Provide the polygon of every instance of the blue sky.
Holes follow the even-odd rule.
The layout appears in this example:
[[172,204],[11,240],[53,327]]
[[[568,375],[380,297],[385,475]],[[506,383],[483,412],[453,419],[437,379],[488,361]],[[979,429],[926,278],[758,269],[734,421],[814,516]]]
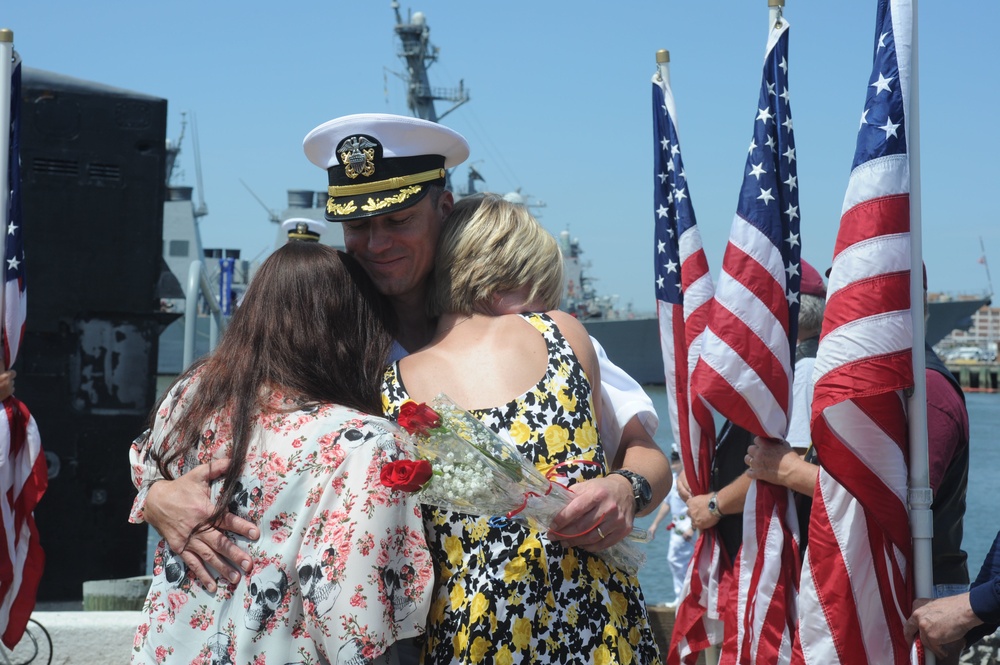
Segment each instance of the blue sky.
[[[470,139],[473,162],[494,192],[517,190],[547,205],[536,212],[553,234],[567,229],[581,241],[599,289],[642,312],[653,310],[652,130],[650,81],[658,48],[669,49],[681,144],[692,199],[713,275],[718,274],[737,199],[754,119],[767,33],[767,0],[576,2],[423,0],[400,9],[425,12],[441,60],[429,70],[433,86],[466,86],[473,100],[442,120]],[[300,144],[308,130],[337,115],[369,111],[408,114],[389,0],[259,2],[116,0],[88,3],[65,0],[19,0],[0,7],[0,26],[15,30],[15,45],[26,65],[168,99],[169,137],[178,137],[182,111],[196,114],[207,215],[201,223],[205,246],[239,247],[247,259],[270,252],[277,231],[241,179],[274,211],[285,209],[287,189],[324,189],[326,175],[305,159]],[[1000,106],[993,62],[1000,7],[994,0],[972,0],[959,4],[921,0],[919,20],[921,163],[924,253],[933,290],[982,293],[989,285],[979,258],[981,237],[989,264],[1000,277],[1000,225],[991,195],[1000,180],[1000,130],[991,117]],[[871,64],[875,0],[788,0],[784,15],[790,23],[790,91],[798,158],[803,256],[823,271],[830,263]],[[182,184],[196,184],[190,128],[181,155]],[[459,167],[456,182],[465,182],[466,168]]]

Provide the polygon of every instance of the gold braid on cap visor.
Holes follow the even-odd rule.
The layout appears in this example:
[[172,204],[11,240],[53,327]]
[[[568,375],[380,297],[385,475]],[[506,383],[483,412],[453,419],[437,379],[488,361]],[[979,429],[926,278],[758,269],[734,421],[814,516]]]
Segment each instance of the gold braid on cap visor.
[[313,242],[318,242],[321,237],[317,234],[306,232],[299,232],[293,231],[288,233],[288,239],[291,240]]
[[367,212],[374,212],[403,202],[410,197],[421,192],[423,188],[417,184],[434,180],[443,179],[445,175],[445,169],[435,169],[425,172],[356,185],[336,186],[328,186],[328,192],[327,213],[338,216],[351,214],[358,209],[353,199],[344,203],[336,203],[335,196],[351,196],[392,189],[400,189],[397,194],[380,199],[370,199],[360,208]]
[[400,189],[412,185],[445,178],[447,173],[441,168],[404,176],[393,177],[388,179],[352,185],[332,185],[328,187],[328,193],[330,197],[351,196],[366,194],[393,189]]

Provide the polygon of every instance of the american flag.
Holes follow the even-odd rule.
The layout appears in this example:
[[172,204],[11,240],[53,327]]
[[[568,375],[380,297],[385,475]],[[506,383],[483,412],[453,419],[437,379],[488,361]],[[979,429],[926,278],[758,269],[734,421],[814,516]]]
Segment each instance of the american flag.
[[908,663],[910,652],[902,631],[911,606],[911,545],[906,498],[908,457],[907,414],[903,390],[913,385],[910,279],[909,167],[907,149],[907,113],[909,109],[912,7],[909,0],[881,0],[878,5],[873,65],[835,250],[822,335],[813,375],[815,386],[811,431],[821,465],[810,518],[808,556],[802,572],[799,631],[793,663]]
[[[715,428],[710,409],[700,399],[691,404],[689,387],[690,372],[698,356],[710,301],[714,290],[688,190],[675,122],[676,110],[668,80],[658,72],[652,79],[652,105],[654,136],[654,193],[655,243],[654,252],[655,288],[669,409],[674,436],[683,460],[685,473],[694,494],[707,494],[715,446]],[[721,641],[722,633],[718,604],[720,547],[713,530],[699,534],[676,616],[668,663],[695,662],[698,652]]]
[[[47,486],[47,469],[36,424],[24,404],[13,397],[7,397],[0,410],[0,536],[3,556],[0,560],[0,634],[5,645],[12,649],[22,636],[35,603],[35,595],[45,561],[32,513]],[[22,240],[19,149],[19,120],[21,71],[20,60],[15,56],[11,81],[11,124],[2,131],[9,132],[8,175],[4,193],[8,198],[5,243],[5,282],[3,316],[3,335],[4,367],[9,368],[13,363],[25,328],[24,254]]]
[[[769,33],[758,106],[737,209],[723,261],[723,270],[711,307],[702,353],[693,373],[693,390],[733,423],[759,436],[785,438],[792,389],[793,353],[796,338],[801,274],[797,166],[788,88],[788,22],[779,18]],[[729,625],[721,659],[727,662],[754,663],[788,663],[796,621],[795,602],[798,580],[798,526],[789,489],[755,481],[750,487],[744,509],[743,543],[740,554],[736,641],[728,638],[733,627]]]

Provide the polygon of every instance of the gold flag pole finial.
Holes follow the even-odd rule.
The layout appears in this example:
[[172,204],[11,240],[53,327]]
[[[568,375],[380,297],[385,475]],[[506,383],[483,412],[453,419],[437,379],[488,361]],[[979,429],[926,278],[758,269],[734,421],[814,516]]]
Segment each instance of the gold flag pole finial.
[[657,66],[657,70],[655,76],[659,81],[669,86],[669,68],[670,58],[669,51],[665,49],[659,49],[655,54]]
[[14,35],[12,30],[5,28],[0,29],[0,43],[13,43],[14,39]]

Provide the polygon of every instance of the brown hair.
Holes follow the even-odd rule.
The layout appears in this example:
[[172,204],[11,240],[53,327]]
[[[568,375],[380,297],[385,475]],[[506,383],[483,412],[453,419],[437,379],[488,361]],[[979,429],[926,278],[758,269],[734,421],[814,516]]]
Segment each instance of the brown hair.
[[[380,295],[360,265],[350,256],[323,244],[292,242],[276,250],[258,269],[216,350],[185,373],[178,382],[200,370],[194,399],[178,425],[166,437],[173,442],[157,460],[161,474],[171,479],[170,464],[198,447],[204,426],[216,413],[227,412],[231,417],[233,440],[230,456],[233,461],[224,478],[224,486],[215,511],[205,524],[212,523],[226,513],[245,460],[254,419],[260,411],[269,388],[279,388],[301,405],[312,403],[335,403],[377,415],[382,413],[380,388],[383,370],[392,344],[393,315],[388,301]],[[159,403],[149,418],[153,422]]]

